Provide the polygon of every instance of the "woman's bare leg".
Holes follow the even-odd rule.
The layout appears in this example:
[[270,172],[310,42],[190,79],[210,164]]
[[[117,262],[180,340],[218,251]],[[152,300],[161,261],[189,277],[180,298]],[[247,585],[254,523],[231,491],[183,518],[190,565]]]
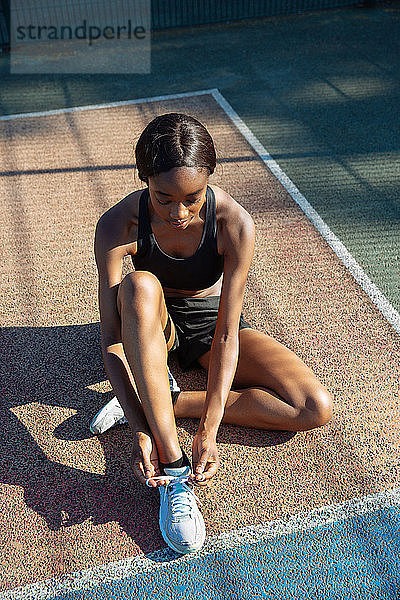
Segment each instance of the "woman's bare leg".
[[121,335],[125,354],[134,378],[147,422],[155,441],[160,461],[166,464],[179,459],[182,453],[178,440],[167,371],[167,347],[163,331],[168,317],[161,285],[155,276],[146,271],[135,271],[124,278],[120,285],[118,295],[118,308],[121,320]]
[[[237,369],[233,384],[233,389],[229,394],[222,422],[261,429],[296,431],[312,429],[326,424],[332,417],[332,400],[330,394],[318,380],[312,371],[291,351],[271,337],[251,329],[244,329],[239,332],[240,351]],[[176,417],[184,417],[201,418],[206,395],[205,391],[180,393],[174,408]],[[199,363],[207,370],[210,352],[199,358]]]
[[[239,332],[240,352],[236,374],[226,405],[223,422],[238,425],[263,429],[297,431],[310,429],[324,425],[332,417],[332,398],[313,373],[295,354],[271,337],[251,329],[244,329]],[[175,417],[201,418],[207,391],[185,391],[180,393],[174,408],[172,406],[166,367],[167,351],[163,330],[167,321],[167,312],[161,286],[156,278],[147,272],[133,272],[121,282],[118,298],[124,350],[136,382],[146,418],[155,439],[161,462],[168,463],[180,458],[181,452],[176,431]],[[210,352],[199,358],[199,363],[207,370]]]

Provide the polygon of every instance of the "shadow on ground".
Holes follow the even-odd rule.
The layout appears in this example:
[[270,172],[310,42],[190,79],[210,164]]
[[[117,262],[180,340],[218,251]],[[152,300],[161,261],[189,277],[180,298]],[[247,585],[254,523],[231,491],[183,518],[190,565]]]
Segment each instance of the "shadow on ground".
[[[0,483],[22,487],[26,506],[44,519],[50,529],[54,531],[90,520],[96,525],[115,520],[145,553],[164,545],[158,530],[158,496],[134,480],[129,467],[131,436],[128,426],[120,426],[97,438],[101,446],[100,451],[88,428],[89,419],[113,396],[111,391],[97,391],[102,385],[108,390],[100,349],[100,329],[98,323],[74,326],[34,328],[3,328],[0,333],[0,346],[4,360],[0,368],[3,381],[3,399],[0,410],[3,429],[0,456]],[[284,443],[295,434],[287,432],[267,432],[222,425],[218,437],[218,442],[263,447]],[[201,389],[205,382],[205,373],[199,369],[190,374],[176,374],[180,383],[192,382],[193,389]],[[197,420],[179,419],[178,425],[194,436],[197,426]],[[149,521],[154,524],[150,533],[148,525]]]

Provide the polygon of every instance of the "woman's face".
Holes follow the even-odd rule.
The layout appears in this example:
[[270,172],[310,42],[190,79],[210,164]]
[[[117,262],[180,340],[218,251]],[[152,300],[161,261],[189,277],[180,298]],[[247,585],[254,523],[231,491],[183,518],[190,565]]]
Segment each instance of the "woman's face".
[[208,178],[208,172],[206,168],[184,167],[177,167],[168,171],[149,177],[148,184],[151,201],[154,210],[158,217],[175,229],[186,229],[192,221],[198,217],[200,211],[205,201]]

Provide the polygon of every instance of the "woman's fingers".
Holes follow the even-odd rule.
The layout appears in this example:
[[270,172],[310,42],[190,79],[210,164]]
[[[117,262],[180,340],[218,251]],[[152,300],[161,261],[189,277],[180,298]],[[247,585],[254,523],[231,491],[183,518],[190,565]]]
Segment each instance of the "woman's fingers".
[[146,481],[147,477],[151,477],[153,475],[150,473],[147,475],[142,462],[140,459],[134,459],[132,462],[132,469],[135,476],[141,484],[146,484]]
[[[149,457],[144,456],[142,466],[144,474],[145,479],[144,483],[146,483],[146,480],[151,478],[151,477],[155,476],[155,469],[152,463],[151,462]],[[156,487],[156,482],[150,479],[149,484],[152,487]]]
[[[160,470],[158,460],[155,461],[156,464],[154,464],[153,459],[150,463],[152,468],[152,472],[151,470],[146,471],[151,474],[147,476],[146,477],[146,478],[150,477],[158,477],[162,476],[162,474]],[[156,481],[152,480],[149,481],[149,485],[152,487],[159,487],[167,484],[167,480],[165,480],[161,479]]]
[[217,460],[211,459],[207,462],[205,469],[202,474],[205,480],[211,479],[217,472],[219,466],[219,462]]
[[133,470],[136,477],[141,484],[147,485],[147,479],[148,481],[148,486],[155,488],[161,485],[165,485],[166,482],[162,480],[160,481],[155,481],[151,478],[156,477],[161,475],[159,471],[155,469],[154,465],[149,461],[138,459],[133,464]]
[[198,467],[196,468],[196,472],[192,475],[194,482],[198,485],[203,486],[207,485],[210,479],[216,475],[219,466],[219,462],[216,460],[211,458],[204,463],[199,463]]
[[198,485],[203,486],[207,485],[209,481],[217,472],[219,465],[218,451],[213,446],[213,444],[205,448],[199,448],[198,444],[195,441],[193,450],[194,452],[193,460],[194,464],[194,472],[191,477],[192,481]]
[[157,450],[151,436],[142,433],[141,435],[136,437],[131,459],[131,464],[134,475],[140,483],[147,485],[147,479],[150,487],[154,488],[165,484],[166,482],[162,480],[155,482],[153,478],[161,475],[158,458]]

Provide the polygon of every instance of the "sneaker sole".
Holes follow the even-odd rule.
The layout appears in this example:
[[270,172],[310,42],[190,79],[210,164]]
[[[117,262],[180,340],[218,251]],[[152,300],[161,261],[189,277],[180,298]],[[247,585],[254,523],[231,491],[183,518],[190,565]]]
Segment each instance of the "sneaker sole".
[[[109,405],[107,404],[94,416],[89,425],[89,428],[92,434],[99,434],[103,433],[117,424],[117,422],[113,420],[112,424],[107,426],[100,429],[96,427],[96,421],[104,410],[106,413],[105,409]],[[121,418],[125,417],[124,416],[123,410],[120,418]]]
[[104,433],[110,429],[115,427],[119,425],[126,424],[128,423],[126,419],[125,421],[121,422],[121,423],[118,421],[104,428],[100,429],[94,428],[90,423],[89,428],[91,433],[94,434],[100,434]]
[[[164,540],[167,545],[178,553],[183,554],[187,554],[196,552],[200,550],[203,546],[205,542],[206,536],[205,531],[203,537],[200,543],[195,547],[189,549],[184,547],[180,547],[171,542],[167,536],[161,525],[161,519],[159,519],[159,525],[161,534]],[[200,515],[203,523],[204,529],[205,527],[203,517]]]
[[164,540],[168,547],[169,547],[175,551],[180,554],[186,554],[198,552],[203,546],[205,541],[205,537],[201,544],[200,544],[196,547],[188,549],[183,549],[180,547],[175,546],[167,537],[164,533],[165,532],[161,531],[162,536]]

